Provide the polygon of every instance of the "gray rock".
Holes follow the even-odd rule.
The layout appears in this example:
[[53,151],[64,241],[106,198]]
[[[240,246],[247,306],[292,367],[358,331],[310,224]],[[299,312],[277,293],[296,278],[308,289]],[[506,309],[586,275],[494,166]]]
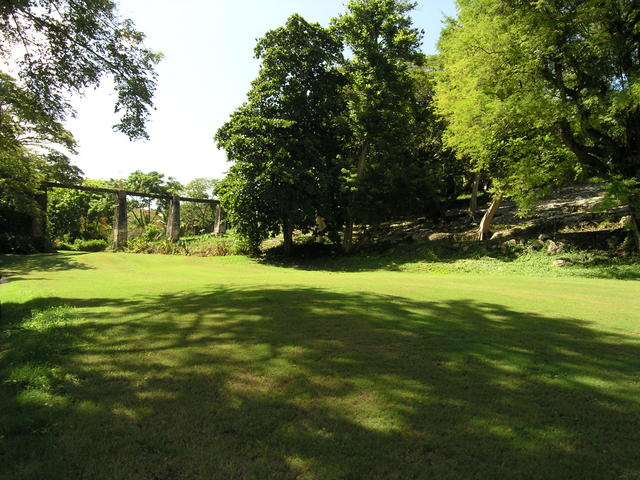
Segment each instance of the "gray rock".
[[572,262],[568,259],[565,258],[561,258],[556,260],[553,263],[554,266],[559,267],[563,267]]
[[446,240],[453,240],[453,234],[449,233],[434,233],[430,235],[429,235],[428,239],[431,241]]
[[561,243],[556,244],[553,240],[548,240],[547,243],[547,253],[550,255],[555,255],[561,253],[564,245]]
[[491,237],[491,240],[494,240],[504,238],[509,238],[513,236],[514,232],[514,230],[510,229],[508,230],[503,230],[495,232]]
[[530,243],[532,247],[538,250],[542,249],[545,245],[544,241],[543,241],[539,239],[532,239]]

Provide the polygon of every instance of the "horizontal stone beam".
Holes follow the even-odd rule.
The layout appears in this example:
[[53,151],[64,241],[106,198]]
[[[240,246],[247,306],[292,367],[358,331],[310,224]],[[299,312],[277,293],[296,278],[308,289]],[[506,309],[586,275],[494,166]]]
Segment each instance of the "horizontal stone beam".
[[[173,196],[139,192],[117,189],[98,187],[64,184],[53,182],[44,182],[43,186],[55,188],[64,188],[97,193],[104,193],[117,194],[121,193],[128,196],[134,196],[158,199],[170,200],[174,198]],[[217,205],[219,203],[217,200],[185,197],[176,197],[179,201],[199,203],[204,203],[213,205]]]

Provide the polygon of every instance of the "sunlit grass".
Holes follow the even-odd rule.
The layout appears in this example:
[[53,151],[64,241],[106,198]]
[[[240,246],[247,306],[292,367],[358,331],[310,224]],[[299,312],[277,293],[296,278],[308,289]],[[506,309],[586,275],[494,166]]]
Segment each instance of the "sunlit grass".
[[5,258],[2,267],[12,281],[0,287],[2,303],[0,478],[295,478],[318,479],[349,478],[632,478],[640,476],[640,327],[640,286],[634,281],[492,275],[432,275],[421,272],[308,270],[262,265],[242,257],[200,258],[99,253]]

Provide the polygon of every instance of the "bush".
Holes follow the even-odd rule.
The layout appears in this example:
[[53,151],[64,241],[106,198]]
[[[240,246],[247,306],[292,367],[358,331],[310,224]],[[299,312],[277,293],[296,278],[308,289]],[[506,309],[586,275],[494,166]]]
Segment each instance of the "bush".
[[106,240],[102,239],[93,239],[89,240],[77,239],[72,243],[65,241],[60,241],[55,244],[55,248],[58,250],[85,251],[86,252],[97,252],[106,250],[109,246],[109,244]]
[[69,250],[73,251],[75,249],[73,243],[66,241],[58,241],[56,242],[55,242],[54,246],[56,250]]
[[143,234],[130,242],[126,250],[131,253],[165,254],[170,255],[218,256],[249,254],[252,251],[250,245],[232,232],[228,232],[226,236],[218,237],[208,234],[189,237],[185,237],[175,242],[165,238],[158,240],[149,240],[147,236]]
[[152,242],[161,240],[164,234],[163,230],[160,226],[153,224],[147,224],[142,232],[136,239],[141,239],[148,242]]
[[101,239],[97,239],[87,240],[76,239],[73,245],[75,250],[79,251],[94,252],[104,251],[109,247],[109,243],[105,240]]

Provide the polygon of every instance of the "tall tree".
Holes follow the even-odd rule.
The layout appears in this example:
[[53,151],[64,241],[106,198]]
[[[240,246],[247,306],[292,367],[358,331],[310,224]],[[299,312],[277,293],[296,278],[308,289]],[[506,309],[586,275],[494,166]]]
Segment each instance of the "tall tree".
[[256,247],[267,236],[283,231],[285,253],[291,252],[293,228],[309,229],[314,225],[316,214],[326,203],[334,176],[327,174],[335,163],[337,144],[334,131],[336,119],[340,114],[338,88],[342,78],[335,66],[342,58],[342,44],[318,24],[308,22],[298,15],[292,15],[285,25],[269,32],[256,45],[255,56],[262,61],[260,71],[248,94],[248,100],[215,135],[218,145],[226,150],[229,160],[235,162],[220,189],[222,204],[229,213],[231,223]]
[[640,195],[637,182],[640,175],[640,28],[640,11],[637,0],[606,0],[601,2],[552,0],[530,3],[513,0],[459,0],[459,18],[443,32],[440,42],[445,71],[437,94],[441,111],[446,114],[450,125],[448,139],[458,152],[488,166],[499,189],[518,195],[517,191],[539,192],[567,173],[602,176],[615,183],[632,210],[637,240],[640,246],[638,223],[640,212]]
[[398,190],[399,201],[394,206],[396,211],[408,215],[441,216],[447,203],[456,199],[462,193],[472,174],[465,163],[456,157],[455,153],[443,143],[443,138],[446,122],[437,112],[434,100],[434,92],[439,65],[438,56],[426,56],[423,65],[415,65],[410,68],[409,73],[412,83],[412,91],[414,102],[409,128],[409,138],[404,140],[409,150],[407,156],[410,162],[405,163],[405,170],[403,171],[404,183]]
[[344,92],[347,100],[350,135],[346,142],[346,152],[344,162],[345,201],[347,205],[347,217],[343,243],[346,251],[351,249],[354,221],[365,221],[375,218],[376,213],[384,209],[384,192],[393,189],[390,180],[404,178],[402,161],[406,156],[405,141],[409,135],[413,101],[411,79],[408,73],[409,65],[420,60],[419,47],[422,33],[413,27],[409,13],[417,4],[404,0],[350,0],[347,4],[347,12],[333,20],[334,29],[344,40],[352,55],[345,67],[348,82]]

